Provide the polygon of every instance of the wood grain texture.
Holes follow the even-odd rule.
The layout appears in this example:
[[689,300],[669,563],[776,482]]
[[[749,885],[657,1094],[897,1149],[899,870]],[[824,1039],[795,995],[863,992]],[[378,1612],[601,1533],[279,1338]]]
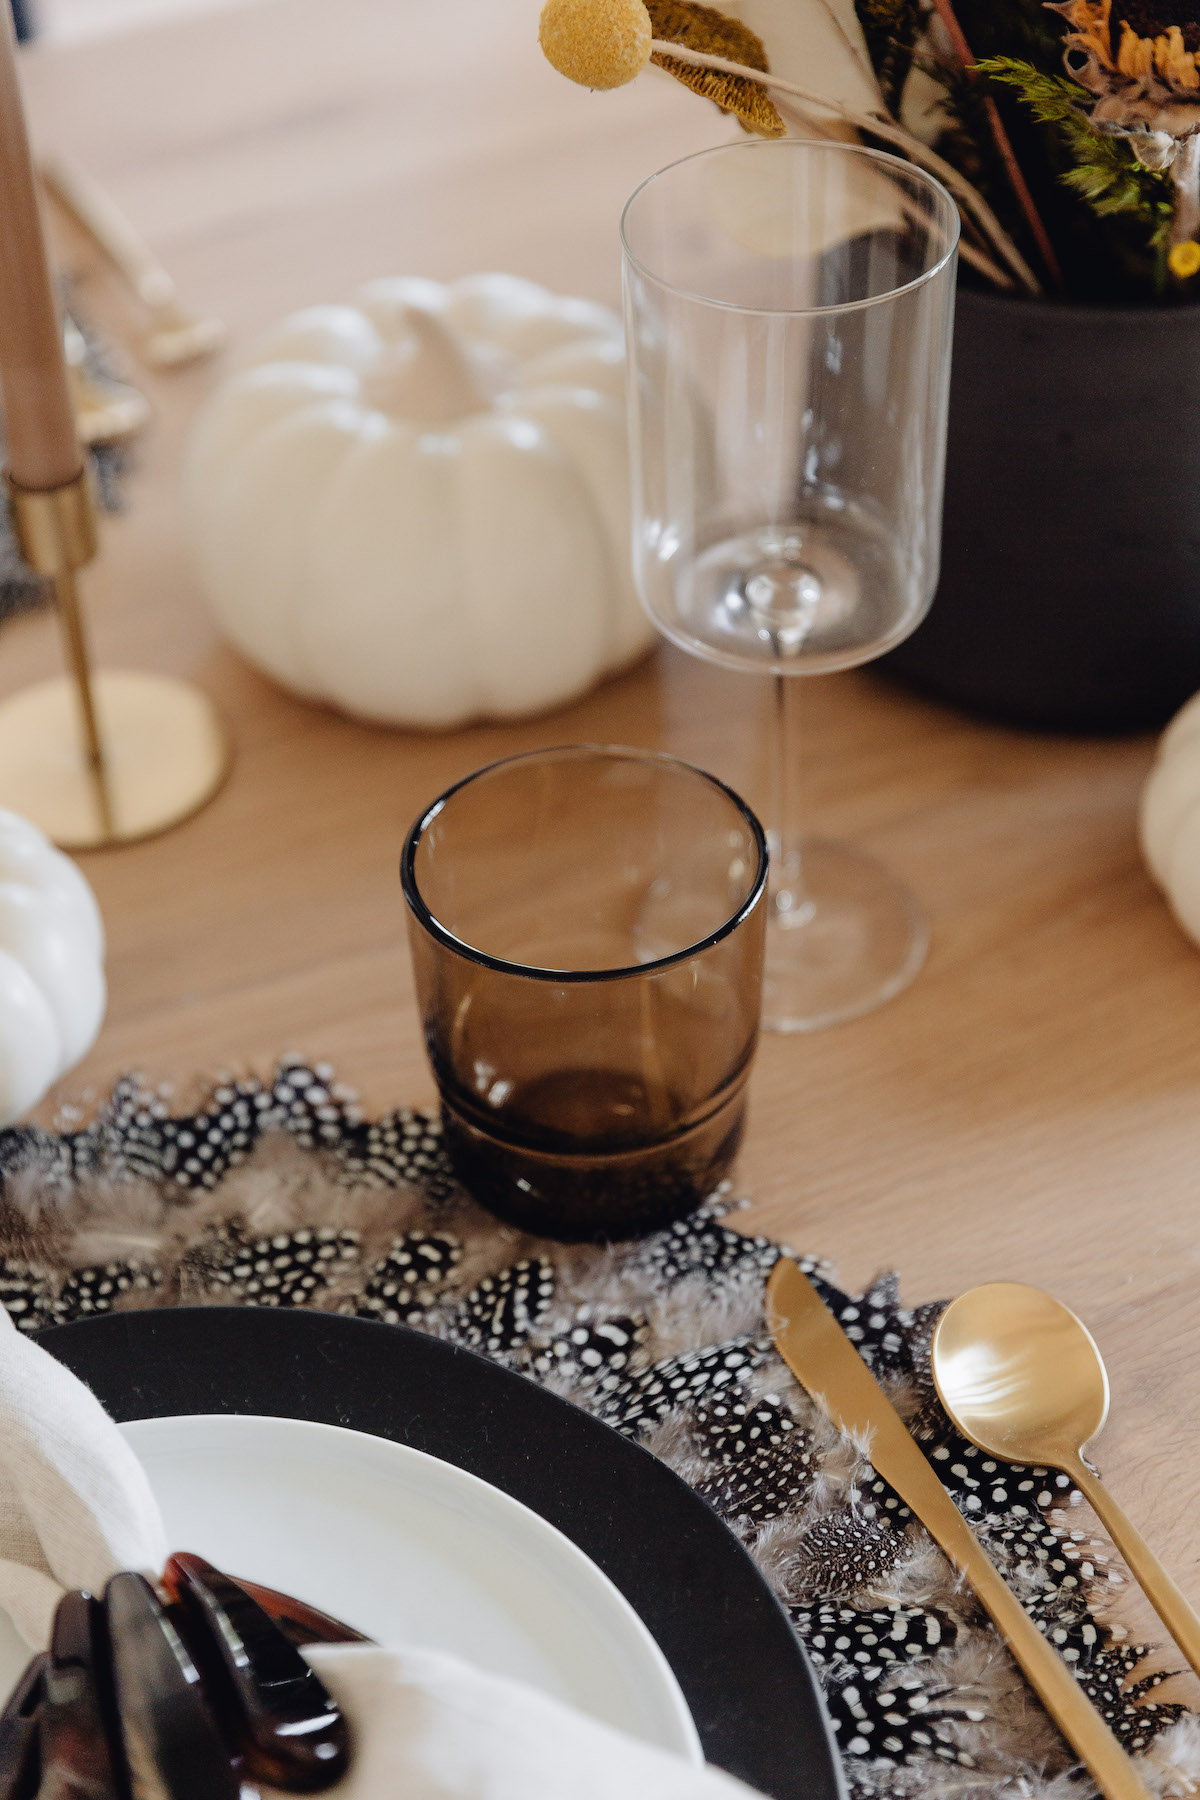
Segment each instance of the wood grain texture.
[[[810,684],[807,786],[814,826],[877,851],[920,892],[933,924],[933,953],[916,986],[877,1015],[816,1037],[764,1041],[753,1080],[751,1128],[740,1171],[756,1225],[835,1258],[849,1283],[896,1264],[914,1301],[1004,1276],[1048,1286],[1084,1315],[1110,1361],[1115,1401],[1102,1456],[1111,1484],[1198,1603],[1200,1271],[1200,957],[1177,931],[1138,861],[1134,806],[1152,749],[1147,741],[1072,741],[990,729],[860,673]],[[395,271],[446,277],[495,266],[612,303],[618,294],[617,211],[637,180],[672,157],[730,134],[718,116],[656,72],[612,96],[591,96],[554,77],[535,50],[536,0],[465,0],[420,8],[406,0],[268,0],[27,59],[36,130],[105,181],[177,274],[185,298],[229,318],[238,342],[288,308],[345,295],[362,279]],[[216,696],[235,730],[239,759],[230,785],[204,814],[159,842],[85,859],[110,931],[111,1010],[101,1041],[61,1098],[137,1066],[157,1080],[268,1063],[281,1050],[328,1057],[378,1107],[431,1095],[412,1002],[396,864],[402,833],[418,808],[452,779],[509,750],[589,738],[670,747],[758,796],[765,683],[710,669],[667,650],[575,706],[532,723],[425,737],[367,729],[284,696],[222,648],[185,569],[174,494],[187,421],[217,371],[196,369],[145,382],[159,410],[129,500],[87,582],[102,658],[189,674]],[[16,621],[0,636],[0,689],[7,691],[57,666],[53,628],[47,619]],[[133,333],[129,302],[81,248],[63,239],[86,305],[115,332]]]

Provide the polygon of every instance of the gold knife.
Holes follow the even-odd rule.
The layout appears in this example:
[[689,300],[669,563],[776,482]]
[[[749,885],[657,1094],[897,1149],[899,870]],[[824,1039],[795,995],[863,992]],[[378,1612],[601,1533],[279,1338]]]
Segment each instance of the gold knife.
[[1133,1764],[1062,1659],[1036,1627],[983,1550],[935,1472],[855,1348],[806,1276],[790,1258],[782,1256],[773,1268],[766,1287],[767,1319],[777,1350],[798,1380],[837,1425],[864,1438],[873,1468],[912,1510],[975,1592],[1044,1705],[1109,1800],[1150,1800]]

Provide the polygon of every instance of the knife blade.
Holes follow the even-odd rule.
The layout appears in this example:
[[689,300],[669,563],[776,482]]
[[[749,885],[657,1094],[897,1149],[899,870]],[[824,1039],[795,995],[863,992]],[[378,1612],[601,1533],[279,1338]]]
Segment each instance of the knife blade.
[[1108,1800],[1149,1800],[1132,1762],[1057,1652],[1038,1630],[987,1555],[859,1353],[795,1261],[785,1256],[775,1263],[767,1283],[765,1299],[768,1326],[779,1354],[803,1387],[838,1426],[863,1438],[872,1466],[910,1508],[973,1589],[1035,1691]]

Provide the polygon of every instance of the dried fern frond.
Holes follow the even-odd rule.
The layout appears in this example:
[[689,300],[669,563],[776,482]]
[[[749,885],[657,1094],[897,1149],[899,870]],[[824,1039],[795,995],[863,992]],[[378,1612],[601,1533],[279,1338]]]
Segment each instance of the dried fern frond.
[[1092,97],[1074,81],[1037,70],[1032,64],[998,56],[978,63],[978,74],[1011,87],[1039,121],[1053,128],[1069,165],[1058,178],[1100,218],[1128,215],[1145,229],[1147,248],[1156,253],[1164,250],[1175,211],[1170,176],[1142,165],[1127,139],[1102,133],[1092,126],[1087,112]]
[[[762,40],[745,25],[696,0],[646,0],[654,37],[765,71],[769,66]],[[655,51],[650,59],[688,88],[715,103],[723,111],[734,114],[746,129],[767,138],[785,135],[785,123],[764,88],[746,78],[688,64]]]

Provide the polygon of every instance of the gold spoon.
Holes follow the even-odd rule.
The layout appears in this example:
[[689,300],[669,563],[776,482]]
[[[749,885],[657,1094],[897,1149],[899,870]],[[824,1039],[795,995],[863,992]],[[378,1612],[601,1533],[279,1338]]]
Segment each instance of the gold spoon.
[[1082,1455],[1103,1426],[1109,1409],[1109,1384],[1100,1352],[1084,1324],[1065,1306],[1040,1289],[1020,1283],[992,1283],[967,1291],[950,1305],[940,1319],[932,1342],[932,1369],[940,1400],[952,1423],[986,1454],[1010,1462],[1048,1466],[1068,1474],[1085,1496],[1193,1669],[1200,1675],[1200,1618]]

